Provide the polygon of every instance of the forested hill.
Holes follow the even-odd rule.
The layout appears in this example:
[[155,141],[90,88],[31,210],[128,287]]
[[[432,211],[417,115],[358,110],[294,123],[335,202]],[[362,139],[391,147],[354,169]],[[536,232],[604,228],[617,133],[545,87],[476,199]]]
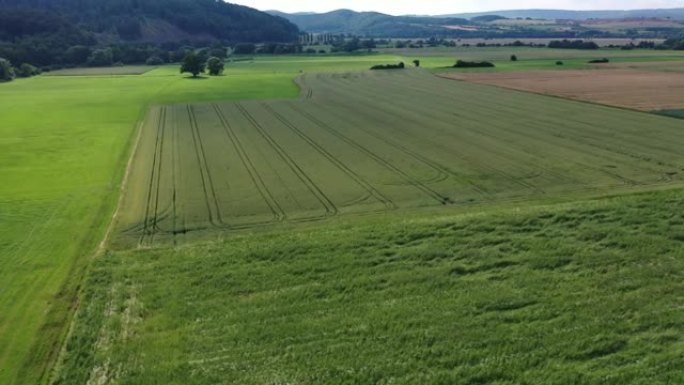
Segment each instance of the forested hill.
[[287,20],[246,7],[223,2],[219,0],[0,0],[0,41],[11,42],[31,36],[58,33],[65,39],[73,39],[75,43],[82,44],[84,39],[110,43],[125,41],[162,43],[167,41],[218,40],[226,42],[288,42],[297,40],[298,28]]
[[320,14],[310,13],[289,14],[276,11],[268,11],[269,13],[286,18],[304,31],[312,33],[352,33],[358,35],[363,35],[379,37],[393,37],[397,38],[428,37],[446,34],[445,25],[462,25],[469,24],[468,20],[460,18],[446,18],[403,16],[395,16],[374,12],[357,12],[343,9]]

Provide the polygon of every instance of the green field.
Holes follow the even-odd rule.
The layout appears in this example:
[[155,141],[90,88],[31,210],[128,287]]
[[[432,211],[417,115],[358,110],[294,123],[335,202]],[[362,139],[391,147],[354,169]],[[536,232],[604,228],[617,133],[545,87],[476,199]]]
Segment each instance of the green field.
[[97,261],[91,273],[59,383],[182,384],[544,384],[677,384],[684,381],[682,358],[684,351],[684,261],[681,257],[684,237],[684,201],[679,191],[534,208],[529,206],[480,214],[452,216],[437,213],[351,222],[346,224],[234,236],[222,242],[111,253]]
[[137,125],[151,104],[211,100],[262,99],[295,98],[299,92],[292,79],[301,71],[334,71],[344,69],[364,69],[395,57],[374,56],[321,60],[284,57],[259,59],[258,63],[250,62],[232,64],[227,76],[196,80],[180,76],[176,66],[163,67],[137,76],[42,76],[0,84],[0,181],[0,276],[0,282],[4,282],[0,299],[0,384],[33,384],[46,375],[44,371],[58,351],[60,341],[76,301],[75,293],[84,269],[102,238],[117,201],[119,186]]
[[[684,161],[679,154],[684,138],[680,122],[666,118],[436,78],[420,70],[306,75],[300,78],[304,100],[173,105],[153,109],[148,116],[133,167],[130,185],[119,224],[123,247],[133,245],[148,246],[160,242],[186,243],[204,232],[211,234],[288,222],[301,222],[429,206],[457,206],[507,201],[603,194],[650,187],[681,184]],[[642,127],[651,127],[648,142],[643,141]]]
[[[229,64],[225,77],[192,79],[179,75],[177,66],[162,67],[134,76],[97,73],[78,76],[41,76],[0,85],[0,249],[2,292],[0,299],[0,384],[38,384],[55,375],[64,384],[99,383],[366,383],[370,382],[481,383],[600,383],[624,383],[635,376],[647,383],[678,383],[683,376],[674,359],[682,355],[681,299],[674,284],[681,281],[679,191],[542,208],[535,205],[649,190],[676,189],[680,184],[682,135],[680,120],[434,78],[422,70],[370,73],[370,65],[413,60],[393,54],[337,57],[263,57]],[[99,247],[117,204],[121,183],[139,128],[141,135],[111,242]],[[58,369],[50,374],[75,307],[80,308]],[[550,336],[548,361],[528,351],[546,340]],[[454,59],[436,56],[423,63],[431,71]],[[539,330],[523,329],[539,313]],[[573,334],[572,327],[581,327],[575,341],[562,342]],[[534,230],[519,231],[532,222]]]

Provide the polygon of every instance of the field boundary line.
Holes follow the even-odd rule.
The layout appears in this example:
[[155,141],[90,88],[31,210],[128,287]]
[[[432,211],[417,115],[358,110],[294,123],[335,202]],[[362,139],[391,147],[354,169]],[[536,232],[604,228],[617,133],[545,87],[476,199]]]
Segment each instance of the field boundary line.
[[[506,90],[512,92],[529,94],[556,99],[557,100],[585,104],[591,106],[600,107],[619,110],[627,112],[642,114],[664,118],[677,119],[676,117],[669,116],[656,113],[657,110],[642,110],[619,105],[615,105],[582,99],[576,99],[572,97],[527,90],[519,89],[495,84],[481,83],[464,79],[458,79],[440,75],[441,74],[433,74],[433,76],[438,78],[480,86],[497,88]],[[572,119],[570,121],[592,127],[588,123]]]
[[338,209],[332,202],[289,155],[265,130],[254,118],[240,103],[234,104],[250,123],[278,154],[292,171],[323,206],[326,211],[326,215],[331,216],[338,214]]
[[271,193],[258,171],[249,157],[241,142],[233,130],[230,124],[225,117],[220,107],[216,104],[212,104],[212,105],[224,129],[224,131],[230,140],[253,183],[264,200],[269,207],[276,221],[281,221],[287,218],[285,213]]
[[318,152],[351,178],[372,196],[383,204],[389,209],[396,209],[397,207],[393,201],[384,195],[363,178],[326,150],[314,140],[303,132],[266,103],[262,103],[262,106],[282,123],[296,133],[297,135],[308,143]]
[[443,196],[439,193],[412,177],[400,169],[394,166],[389,162],[366,148],[352,139],[339,132],[300,108],[292,106],[310,121],[357,149],[364,153],[392,172],[398,175],[408,183],[439,202],[440,204],[445,205],[453,203],[451,198]]

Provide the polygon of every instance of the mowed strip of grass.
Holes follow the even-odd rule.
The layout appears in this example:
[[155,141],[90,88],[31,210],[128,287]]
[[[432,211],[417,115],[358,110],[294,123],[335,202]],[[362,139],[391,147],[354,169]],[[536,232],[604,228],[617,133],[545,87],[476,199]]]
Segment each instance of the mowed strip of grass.
[[109,75],[140,75],[153,70],[157,67],[155,66],[139,65],[137,66],[125,66],[103,67],[70,68],[51,71],[43,74],[47,76],[96,76],[100,75],[104,76]]
[[0,243],[0,384],[36,384],[45,374],[45,370],[59,348],[59,342],[71,310],[75,304],[75,295],[85,263],[103,234],[114,208],[135,126],[150,104],[229,99],[272,99],[297,97],[298,90],[292,79],[301,71],[349,70],[366,68],[372,63],[381,63],[394,57],[373,56],[332,59],[318,63],[316,58],[257,58],[255,62],[232,63],[224,76],[215,78],[189,79],[179,74],[176,66],[162,67],[138,76],[119,76],[37,77],[0,84]]
[[400,220],[384,218],[361,220],[348,224],[231,237],[222,243],[112,253],[97,261],[87,281],[82,305],[58,384],[92,383],[147,384],[451,384],[676,384],[684,381],[684,308],[684,223],[682,190],[678,190],[544,207],[523,206],[513,210],[456,217],[434,215]]

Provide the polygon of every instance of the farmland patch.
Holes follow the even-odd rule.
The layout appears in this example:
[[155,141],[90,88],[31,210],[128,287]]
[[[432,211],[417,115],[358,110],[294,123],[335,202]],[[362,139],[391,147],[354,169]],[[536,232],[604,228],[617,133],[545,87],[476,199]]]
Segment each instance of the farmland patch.
[[460,206],[525,199],[538,199],[579,194],[603,194],[625,189],[679,183],[684,165],[678,150],[684,140],[678,122],[656,116],[572,102],[467,83],[450,82],[414,69],[398,74],[349,73],[304,75],[299,81],[304,98],[294,101],[253,101],[171,105],[152,108],[145,125],[119,225],[119,246],[149,246],[161,242],[181,243],[203,234],[213,234],[277,224],[318,221],[339,216],[364,215],[408,208]]
[[544,94],[646,111],[684,108],[684,67],[665,62],[666,63],[645,65],[634,63],[620,63],[620,67],[631,66],[638,66],[632,69],[576,70],[510,72],[502,73],[443,73],[439,76],[482,84],[494,85],[507,88]]

